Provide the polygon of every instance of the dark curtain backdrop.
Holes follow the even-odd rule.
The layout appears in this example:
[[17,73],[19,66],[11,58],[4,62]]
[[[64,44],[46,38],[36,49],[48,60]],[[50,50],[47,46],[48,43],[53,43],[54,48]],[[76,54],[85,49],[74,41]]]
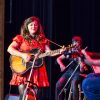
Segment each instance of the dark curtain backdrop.
[[[98,52],[100,51],[99,45],[100,29],[100,1],[94,0],[6,0],[5,3],[5,48],[5,55],[4,59],[5,63],[4,70],[5,70],[4,85],[4,97],[7,93],[8,95],[9,87],[9,82],[11,78],[11,71],[9,65],[9,56],[10,56],[7,52],[7,48],[10,43],[11,43],[12,39],[15,35],[19,33],[22,22],[27,18],[31,16],[38,16],[40,19],[44,29],[45,34],[47,37],[49,39],[59,44],[60,45],[66,45],[66,46],[71,43],[71,40],[72,36],[76,35],[80,35],[82,37],[83,41],[83,47],[88,46],[88,49],[86,50]],[[55,85],[57,81],[62,74],[60,71],[59,67],[56,63],[56,57],[50,58],[51,57],[46,57],[47,69],[49,80],[51,85],[50,86],[50,87],[45,90],[43,90],[43,94],[45,98],[44,100],[54,100],[54,97]],[[52,49],[56,49],[59,48],[59,47],[51,43],[51,47]],[[14,91],[15,87],[12,91]]]

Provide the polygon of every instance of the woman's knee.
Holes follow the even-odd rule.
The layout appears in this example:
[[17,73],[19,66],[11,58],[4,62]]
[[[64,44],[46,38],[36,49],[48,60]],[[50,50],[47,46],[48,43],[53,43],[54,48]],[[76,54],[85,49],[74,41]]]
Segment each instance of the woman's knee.
[[58,81],[56,84],[56,90],[59,90],[61,86],[60,82]]
[[64,81],[66,81],[62,78],[61,78],[57,81],[56,86],[56,88],[57,90],[61,89],[64,84]]
[[25,85],[24,84],[20,84],[18,87],[18,88],[20,95],[23,95],[25,87]]

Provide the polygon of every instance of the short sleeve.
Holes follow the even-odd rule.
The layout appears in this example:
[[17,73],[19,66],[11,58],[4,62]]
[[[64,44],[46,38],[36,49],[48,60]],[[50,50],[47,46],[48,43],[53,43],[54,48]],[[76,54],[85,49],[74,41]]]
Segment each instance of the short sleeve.
[[18,35],[12,39],[14,40],[12,41],[15,41],[19,44],[21,44],[24,39],[23,36],[19,35]]
[[48,39],[45,39],[45,43],[46,45],[50,45],[50,41],[49,43]]

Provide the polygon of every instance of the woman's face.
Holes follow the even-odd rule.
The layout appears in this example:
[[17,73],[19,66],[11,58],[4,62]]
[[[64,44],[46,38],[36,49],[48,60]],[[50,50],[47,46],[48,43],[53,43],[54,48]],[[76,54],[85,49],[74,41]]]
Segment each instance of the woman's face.
[[35,19],[34,21],[28,24],[28,29],[31,36],[35,35],[33,34],[37,32],[39,26],[37,21]]
[[74,41],[73,39],[72,44],[72,45],[76,47],[80,47],[80,43],[78,41]]

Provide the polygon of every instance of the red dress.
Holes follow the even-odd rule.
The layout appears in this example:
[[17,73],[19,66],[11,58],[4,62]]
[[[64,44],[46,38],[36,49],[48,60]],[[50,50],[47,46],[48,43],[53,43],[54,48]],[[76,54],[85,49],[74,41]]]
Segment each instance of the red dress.
[[[36,84],[36,85],[40,87],[44,87],[49,86],[49,84],[46,70],[45,66],[45,62],[42,66],[43,67],[35,68],[32,74],[31,81],[31,82]],[[27,52],[35,48],[40,48],[44,53],[45,49],[46,42],[41,44],[38,43],[34,40],[30,41],[32,42],[30,43],[26,40],[22,37],[24,36],[18,35],[12,40],[15,41],[19,44],[19,47],[18,47],[20,51],[25,52]],[[24,85],[25,83],[25,82],[28,78],[29,73],[27,71],[26,74],[22,76],[15,73],[13,73],[12,78],[10,82],[11,85],[19,85],[23,83]]]

